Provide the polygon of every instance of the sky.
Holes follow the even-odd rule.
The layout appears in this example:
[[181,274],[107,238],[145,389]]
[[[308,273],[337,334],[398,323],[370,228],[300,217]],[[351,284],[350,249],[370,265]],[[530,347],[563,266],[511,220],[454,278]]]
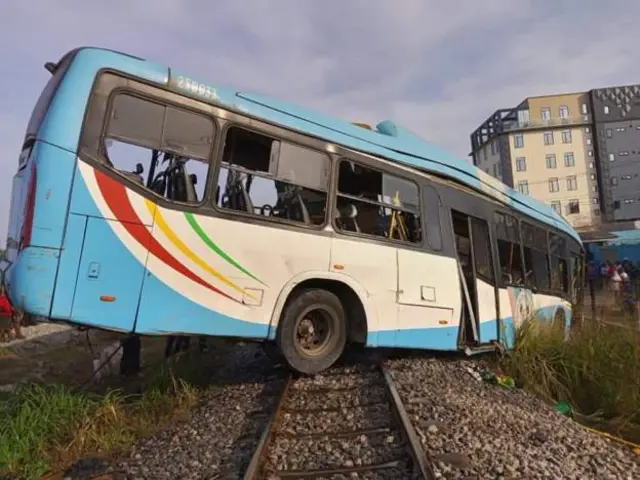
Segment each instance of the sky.
[[640,44],[640,3],[632,0],[488,0],[398,0],[394,2],[379,0],[118,0],[32,0],[21,2],[3,2],[0,8],[0,246],[5,243],[11,184],[29,114],[49,76],[42,66],[47,61],[57,61],[67,50],[84,45],[107,47],[150,59],[215,84],[274,96],[353,121],[375,123],[390,118],[428,140],[466,159],[470,149],[469,134],[496,109],[514,106],[528,96],[585,90],[601,86],[640,82],[640,63],[636,63]]

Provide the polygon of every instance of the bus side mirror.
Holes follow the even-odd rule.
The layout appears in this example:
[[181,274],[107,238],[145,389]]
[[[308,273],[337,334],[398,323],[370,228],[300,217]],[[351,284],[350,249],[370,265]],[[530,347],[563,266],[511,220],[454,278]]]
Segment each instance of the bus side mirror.
[[135,169],[135,173],[139,175],[140,175],[144,172],[144,168],[142,164],[141,163],[137,163]]

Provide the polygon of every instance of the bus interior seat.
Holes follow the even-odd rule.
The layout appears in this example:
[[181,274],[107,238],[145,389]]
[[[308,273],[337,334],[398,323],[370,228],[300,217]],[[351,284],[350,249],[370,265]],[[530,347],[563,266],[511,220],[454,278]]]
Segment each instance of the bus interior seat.
[[251,198],[244,185],[242,174],[239,172],[229,171],[225,193],[223,197],[223,204],[225,203],[224,198],[227,197],[229,205],[222,205],[228,208],[239,211],[245,211],[249,213],[254,213],[254,207]]
[[305,224],[310,225],[311,223],[311,218],[307,207],[303,198],[301,194],[302,190],[301,188],[298,188],[296,192],[296,196],[299,208],[300,208],[302,218]]
[[286,206],[284,212],[287,218],[291,220],[296,219],[301,219],[306,225],[311,225],[311,217],[302,195],[302,188],[296,186],[293,191],[289,190],[283,197],[279,198],[275,208],[278,210],[278,205],[282,203]]
[[155,179],[151,185],[151,190],[155,192],[157,194],[161,196],[164,196],[166,191],[167,182],[166,181],[166,176],[162,175],[158,175]]
[[356,207],[351,203],[346,203],[338,207],[336,214],[336,217],[340,224],[342,228],[348,231],[354,231],[358,233],[361,233],[358,223],[356,219],[358,215],[358,211]]

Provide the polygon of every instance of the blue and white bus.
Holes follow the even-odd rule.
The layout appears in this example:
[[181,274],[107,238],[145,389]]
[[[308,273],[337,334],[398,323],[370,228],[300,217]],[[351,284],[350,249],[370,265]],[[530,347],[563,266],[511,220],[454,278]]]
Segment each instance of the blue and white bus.
[[575,306],[581,301],[583,250],[579,235],[552,209],[509,188],[467,162],[450,155],[387,120],[374,127],[347,122],[261,95],[232,91],[140,58],[99,48],[79,48],[44,66],[52,75],[37,102],[28,125],[13,182],[7,259],[11,263],[4,280],[13,305],[29,314],[86,326],[141,335],[209,335],[275,342],[293,370],[313,374],[333,365],[349,343],[370,346],[474,352],[513,344],[515,330],[524,319],[534,316],[569,328]]

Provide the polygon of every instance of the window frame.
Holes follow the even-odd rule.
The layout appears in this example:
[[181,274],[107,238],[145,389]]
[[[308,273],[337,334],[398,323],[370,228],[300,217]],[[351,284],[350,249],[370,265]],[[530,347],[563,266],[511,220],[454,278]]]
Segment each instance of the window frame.
[[[550,255],[548,239],[549,230],[526,220],[522,220],[520,223],[520,242],[522,254],[524,273],[524,288],[530,290],[534,293],[543,293],[551,291],[550,286],[551,282],[550,273]],[[548,285],[544,287],[534,286],[531,285],[527,277],[525,248],[541,253],[545,254],[546,274],[546,280]],[[531,228],[544,232],[545,240],[545,244],[544,248],[538,247],[535,242],[531,245],[525,244],[523,232],[524,228]]]
[[546,168],[549,169],[557,169],[557,157],[555,153],[550,153],[545,155],[545,160]]
[[[266,128],[260,128],[260,123],[252,120],[246,122],[233,120],[228,120],[220,130],[218,147],[215,160],[215,174],[211,186],[210,205],[221,217],[232,220],[239,218],[249,220],[255,220],[261,224],[292,227],[314,231],[319,231],[325,229],[333,212],[330,200],[332,191],[334,159],[328,152],[291,140],[283,136],[269,133]],[[274,180],[278,178],[266,172],[259,172],[239,166],[231,166],[222,160],[224,153],[224,147],[227,133],[233,126],[277,141],[282,141],[323,154],[329,159],[329,173],[326,191],[325,216],[321,225],[309,225],[298,221],[273,217],[268,217],[243,211],[224,208],[217,205],[215,191],[219,185],[220,173],[223,168],[249,174],[261,178]]]
[[[98,162],[108,171],[113,173],[130,184],[135,185],[155,198],[174,206],[197,208],[205,206],[209,203],[210,191],[210,182],[215,169],[214,158],[218,145],[220,127],[216,117],[201,110],[193,109],[167,99],[163,100],[158,96],[147,94],[128,86],[126,87],[117,87],[110,91],[106,103],[105,117],[98,147]],[[112,111],[114,100],[120,94],[127,95],[145,101],[158,104],[166,108],[174,108],[207,118],[213,126],[213,135],[208,158],[209,166],[205,183],[204,193],[201,200],[197,202],[186,202],[170,199],[155,192],[145,184],[141,185],[137,184],[117,170],[104,163],[104,159],[108,159],[105,141],[108,137],[110,121],[109,117]],[[151,152],[156,150],[140,143],[128,142],[113,138],[114,141],[147,149]],[[206,161],[201,158],[193,158],[190,160],[201,161]],[[166,110],[162,124],[166,123]],[[175,94],[168,92],[170,96]]]
[[518,180],[517,188],[520,193],[524,195],[529,195],[529,187],[528,180],[520,180],[519,182]]
[[[570,168],[575,167],[576,163],[575,162],[575,156],[574,152],[564,152],[563,156],[564,164],[565,167]],[[568,162],[568,159],[571,159],[571,162]]]
[[[522,245],[521,226],[521,219],[516,215],[511,212],[507,212],[500,210],[493,210],[490,225],[490,231],[491,241],[494,245],[495,249],[495,257],[494,261],[497,268],[496,273],[496,285],[500,288],[506,288],[510,286],[521,288],[526,288],[525,282],[524,259]],[[520,261],[522,284],[520,284],[513,282],[505,282],[503,275],[502,266],[500,260],[500,252],[499,241],[501,240],[517,245],[518,254],[520,257]],[[495,219],[497,214],[506,217],[511,217],[514,221],[516,225],[517,237],[517,243],[512,243],[511,241],[500,236],[497,230]]]
[[515,133],[513,139],[514,137],[514,149],[519,149],[524,148],[524,135],[521,133]]
[[[551,293],[565,299],[569,297],[571,281],[569,266],[569,250],[567,238],[561,233],[556,231],[548,230],[547,233],[548,255],[549,267],[549,284]],[[560,260],[564,260],[566,271],[565,270],[566,281],[566,291],[561,287],[559,291],[553,287],[552,276],[552,266],[551,264],[552,258],[557,259],[559,266]],[[563,247],[560,252],[554,254],[551,249],[552,242],[551,240],[552,236],[557,237]],[[561,285],[562,283],[562,277],[561,280]]]
[[[410,178],[406,175],[400,174],[384,165],[377,165],[373,166],[361,159],[356,159],[354,154],[339,154],[334,161],[331,201],[331,216],[330,223],[335,233],[342,236],[360,238],[379,242],[385,245],[393,245],[423,250],[425,245],[430,246],[426,239],[425,219],[425,210],[423,202],[423,188],[419,181]],[[358,202],[366,203],[380,207],[388,208],[416,215],[420,222],[421,237],[418,242],[406,241],[353,231],[343,230],[338,227],[336,222],[335,213],[337,210],[337,202],[339,196]],[[340,164],[344,161],[352,162],[366,168],[395,177],[401,180],[411,183],[416,186],[418,197],[418,211],[414,212],[407,208],[399,207],[381,202],[357,197],[347,194],[340,194],[338,189]],[[438,250],[432,249],[439,252],[444,246],[444,241],[442,247]],[[442,233],[440,224],[441,238],[442,241]],[[438,193],[437,189],[433,189]]]

